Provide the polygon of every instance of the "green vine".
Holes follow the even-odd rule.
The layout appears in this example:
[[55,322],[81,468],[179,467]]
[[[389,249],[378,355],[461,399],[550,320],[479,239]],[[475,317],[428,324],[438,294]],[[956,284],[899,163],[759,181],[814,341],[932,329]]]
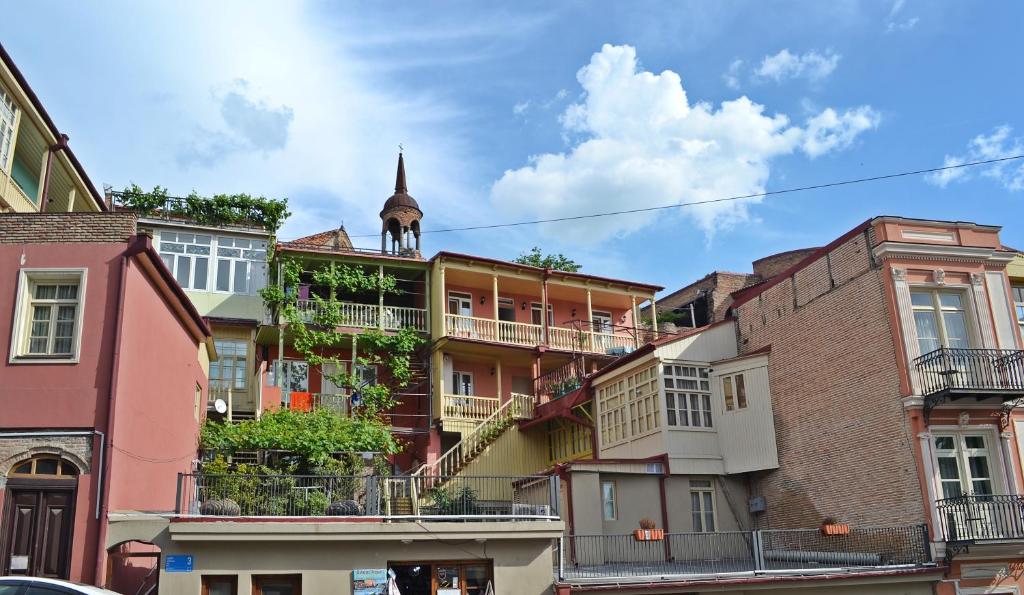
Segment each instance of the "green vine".
[[157,213],[183,217],[201,224],[221,225],[230,224],[258,224],[271,233],[276,232],[287,217],[291,215],[287,208],[287,199],[269,199],[261,196],[257,197],[244,193],[234,194],[220,194],[207,198],[199,195],[193,191],[186,197],[170,197],[165,188],[157,186],[151,191],[145,191],[136,184],[132,184],[116,195],[119,206],[148,216]]
[[[397,404],[393,397],[394,392],[406,387],[412,378],[412,357],[423,340],[414,328],[404,328],[394,334],[386,334],[376,329],[368,329],[358,334],[356,339],[357,363],[362,366],[371,366],[387,369],[387,381],[364,387],[357,371],[346,372],[342,360],[335,355],[336,349],[351,344],[351,336],[337,329],[352,325],[343,312],[343,302],[338,295],[368,292],[396,295],[401,293],[394,275],[370,275],[360,267],[329,263],[306,273],[300,260],[284,257],[281,261],[281,280],[261,291],[266,306],[284,320],[294,348],[300,353],[311,368],[320,367],[321,375],[336,386],[359,392],[361,396],[360,406],[353,409],[353,416],[366,421],[372,420],[387,425],[380,415]],[[304,279],[310,281],[326,296],[315,294],[308,296],[313,308],[299,308],[299,289]],[[329,363],[339,372],[325,373],[323,365]]]

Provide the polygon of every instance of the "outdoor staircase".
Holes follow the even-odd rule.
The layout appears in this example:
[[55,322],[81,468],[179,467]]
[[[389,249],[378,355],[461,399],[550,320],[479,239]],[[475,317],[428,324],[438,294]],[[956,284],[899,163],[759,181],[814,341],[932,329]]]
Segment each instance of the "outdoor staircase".
[[399,403],[407,403],[412,402],[417,404],[417,414],[412,418],[407,414],[390,414],[392,429],[394,433],[406,434],[429,433],[429,413],[424,406],[430,397],[430,357],[426,354],[423,358],[410,361],[410,367],[411,375],[409,383],[403,388],[396,391],[394,395],[394,400]]
[[451,448],[431,464],[424,464],[411,475],[420,478],[436,478],[442,482],[451,477],[458,475],[490,446],[507,432],[519,420],[532,419],[535,399],[532,395],[513,393],[508,400]]

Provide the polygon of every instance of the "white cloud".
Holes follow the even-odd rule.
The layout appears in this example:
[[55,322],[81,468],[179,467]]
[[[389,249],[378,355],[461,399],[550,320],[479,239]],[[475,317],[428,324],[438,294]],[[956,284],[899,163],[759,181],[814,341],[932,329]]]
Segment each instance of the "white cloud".
[[803,54],[793,54],[786,48],[773,55],[764,57],[759,67],[754,71],[754,75],[759,78],[772,80],[777,83],[790,79],[805,78],[811,81],[819,81],[829,76],[838,66],[841,56],[831,50],[826,50],[823,54],[813,49]]
[[741,70],[744,64],[743,59],[735,59],[730,64],[727,72],[723,74],[723,79],[728,87],[735,90],[740,89],[740,78]]
[[[981,134],[970,140],[965,154],[957,156],[945,155],[944,167],[955,166],[970,162],[989,160],[1024,154],[1024,137],[1011,137],[1013,130],[1007,124],[995,128],[989,135]],[[1024,164],[1019,161],[1009,161],[988,165],[939,171],[925,176],[928,182],[943,189],[952,182],[962,182],[972,179],[976,175],[992,179],[1010,191],[1024,191]]]
[[919,21],[919,17],[911,17],[901,22],[897,19],[905,4],[905,0],[895,0],[885,21],[885,29],[886,33],[891,33],[897,31],[908,31],[913,29]]
[[532,103],[528,100],[517,102],[513,107],[513,114],[517,115],[521,115],[527,111],[530,107]]
[[[840,114],[830,108],[812,117],[805,128],[793,125],[786,115],[766,115],[764,107],[744,97],[724,102],[717,108],[705,102],[690,102],[678,73],[668,70],[657,74],[639,69],[635,49],[629,46],[604,46],[576,76],[584,91],[580,101],[567,107],[560,119],[566,133],[581,140],[566,153],[535,155],[527,166],[505,172],[490,190],[493,204],[511,215],[547,218],[683,203],[762,192],[769,177],[772,159],[799,151],[813,157],[849,146],[860,133],[878,125],[878,114],[867,105]],[[657,220],[663,226],[677,222],[671,211],[591,219],[583,223],[544,226],[550,236],[591,243],[639,230]],[[751,219],[749,207],[761,200],[756,198],[680,208],[710,239],[716,231]]]
[[849,147],[862,132],[876,128],[880,122],[880,114],[869,106],[862,106],[839,114],[832,108],[828,108],[808,120],[802,148],[807,155],[814,158],[830,151]]

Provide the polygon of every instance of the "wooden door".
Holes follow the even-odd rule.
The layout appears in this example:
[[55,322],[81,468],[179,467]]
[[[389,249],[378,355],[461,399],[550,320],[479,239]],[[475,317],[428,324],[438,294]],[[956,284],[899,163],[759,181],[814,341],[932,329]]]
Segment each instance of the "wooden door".
[[[48,489],[29,487],[22,488],[8,485],[3,527],[3,555],[0,561],[0,574],[19,574],[55,578],[68,578],[71,538],[73,526],[74,489]],[[19,568],[22,562],[26,562],[24,571]]]

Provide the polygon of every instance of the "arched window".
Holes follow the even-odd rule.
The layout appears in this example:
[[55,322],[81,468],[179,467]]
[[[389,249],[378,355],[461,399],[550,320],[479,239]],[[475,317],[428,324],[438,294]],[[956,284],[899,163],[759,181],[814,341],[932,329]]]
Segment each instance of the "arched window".
[[37,479],[65,479],[77,476],[79,473],[78,469],[74,464],[55,455],[38,455],[15,464],[8,473],[10,477],[31,477]]

